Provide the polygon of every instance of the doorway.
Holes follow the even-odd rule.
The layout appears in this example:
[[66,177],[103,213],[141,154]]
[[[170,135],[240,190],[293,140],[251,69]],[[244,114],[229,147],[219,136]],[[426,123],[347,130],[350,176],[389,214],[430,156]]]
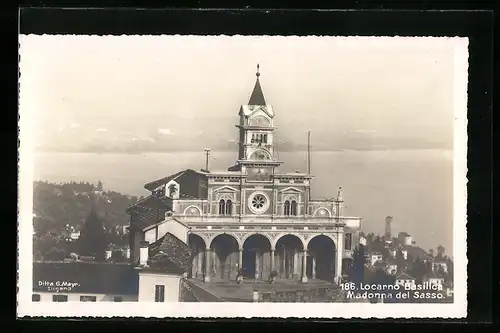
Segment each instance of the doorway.
[[248,278],[254,279],[255,277],[256,261],[256,253],[257,252],[248,250],[243,252],[243,260],[242,271],[243,277]]

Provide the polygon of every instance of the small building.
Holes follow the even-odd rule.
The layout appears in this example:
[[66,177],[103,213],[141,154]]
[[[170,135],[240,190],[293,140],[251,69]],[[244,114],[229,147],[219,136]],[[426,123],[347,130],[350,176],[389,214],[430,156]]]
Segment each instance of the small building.
[[401,248],[401,253],[404,260],[408,260],[408,252],[407,250],[403,248],[402,250]]
[[428,282],[429,285],[432,285],[441,289],[441,288],[444,289],[444,277],[436,275],[435,273],[431,273],[426,275],[423,277],[423,282]]
[[413,260],[418,259],[424,261],[422,262],[427,262],[432,260],[432,257],[423,249],[417,246],[409,245],[411,246],[402,246],[402,250],[403,249],[407,252],[407,256],[411,257]]
[[395,285],[396,284],[401,286],[408,285],[415,285],[415,278],[404,272],[400,274],[396,277]]
[[412,245],[412,236],[406,232],[400,232],[398,235],[398,240],[401,245],[406,246]]
[[376,262],[381,261],[383,260],[383,256],[382,253],[378,252],[371,252],[366,255],[368,259],[369,264],[370,266],[374,266]]
[[442,271],[440,272],[448,273],[448,266],[447,262],[441,259],[437,259],[432,262],[432,271],[436,273]]
[[389,258],[386,262],[386,264],[385,269],[387,274],[392,275],[396,275],[398,270],[398,266],[396,262],[393,258]]

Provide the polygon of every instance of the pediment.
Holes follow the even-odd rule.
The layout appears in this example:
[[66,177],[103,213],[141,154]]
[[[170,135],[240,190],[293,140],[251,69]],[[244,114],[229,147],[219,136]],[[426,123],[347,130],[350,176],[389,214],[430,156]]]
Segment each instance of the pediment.
[[299,188],[292,187],[288,187],[279,191],[281,192],[279,193],[301,193],[304,192],[298,189]]
[[242,104],[241,111],[246,117],[254,117],[259,115],[263,115],[273,119],[274,116],[274,112],[272,106],[268,105],[267,106],[247,105],[243,105]]
[[229,192],[233,193],[239,191],[235,188],[230,186],[224,186],[214,189],[214,192]]

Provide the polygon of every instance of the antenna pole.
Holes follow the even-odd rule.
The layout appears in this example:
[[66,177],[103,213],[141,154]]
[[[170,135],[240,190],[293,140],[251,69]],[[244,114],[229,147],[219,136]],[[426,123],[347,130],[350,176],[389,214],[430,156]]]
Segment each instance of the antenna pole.
[[205,148],[206,161],[205,165],[205,169],[208,173],[209,171],[209,158],[211,149],[209,148]]
[[[308,131],[308,135],[307,152],[307,166],[308,174],[310,177],[311,173],[311,131]],[[308,192],[309,198],[310,200],[311,194],[311,184],[309,184]]]

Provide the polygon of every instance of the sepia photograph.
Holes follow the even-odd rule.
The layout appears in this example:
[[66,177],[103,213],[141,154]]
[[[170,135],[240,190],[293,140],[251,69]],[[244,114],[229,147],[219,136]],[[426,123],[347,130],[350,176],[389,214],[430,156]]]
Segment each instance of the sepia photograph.
[[208,317],[359,317],[438,316],[459,318],[466,315],[467,273],[466,264],[467,38],[412,37],[172,36],[21,35],[19,75],[20,144],[19,221],[19,304],[25,315]]

